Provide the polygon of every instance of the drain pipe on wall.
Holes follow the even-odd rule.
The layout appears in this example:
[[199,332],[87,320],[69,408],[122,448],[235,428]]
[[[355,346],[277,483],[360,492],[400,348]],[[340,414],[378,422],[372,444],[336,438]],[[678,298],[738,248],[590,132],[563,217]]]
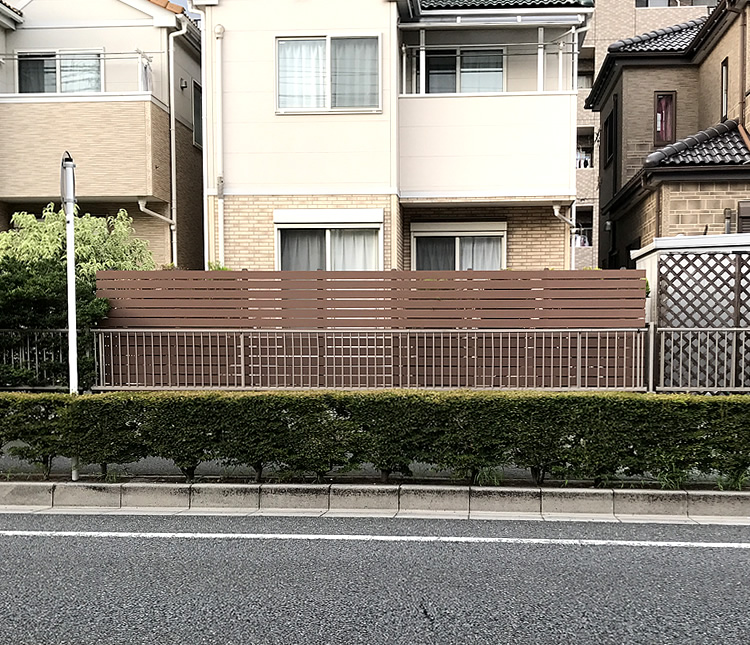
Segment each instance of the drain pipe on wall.
[[169,42],[169,100],[170,122],[170,184],[171,188],[170,207],[172,223],[170,227],[171,235],[171,262],[174,268],[177,268],[177,223],[177,179],[176,156],[176,113],[175,100],[176,96],[175,87],[175,39],[186,34],[189,26],[188,19],[181,14],[176,17],[182,26],[179,30],[169,34],[168,38]]
[[[556,218],[568,225],[570,229],[569,233],[575,230],[576,226],[575,218],[576,214],[576,204],[575,200],[569,209],[572,215],[572,219],[567,218],[561,214],[561,205],[553,205],[553,213]],[[575,267],[575,248],[572,235],[569,238],[570,250],[571,248],[570,261],[571,269]]]
[[222,25],[217,25],[214,32],[216,39],[216,68],[215,72],[216,94],[216,114],[215,118],[216,128],[216,140],[215,144],[216,156],[218,227],[218,245],[219,265],[225,266],[224,206],[223,148],[223,82],[222,73],[223,69],[222,54],[222,48],[225,29]]

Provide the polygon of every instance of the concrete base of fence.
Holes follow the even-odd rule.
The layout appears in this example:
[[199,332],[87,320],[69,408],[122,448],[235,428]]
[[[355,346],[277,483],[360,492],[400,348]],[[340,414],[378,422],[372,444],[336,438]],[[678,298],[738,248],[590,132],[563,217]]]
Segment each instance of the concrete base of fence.
[[477,519],[581,520],[587,521],[735,523],[750,524],[750,492],[531,488],[399,485],[235,484],[194,484],[132,483],[118,484],[28,482],[0,482],[0,512],[106,512],[114,510],[124,513],[212,513],[278,515],[472,518]]

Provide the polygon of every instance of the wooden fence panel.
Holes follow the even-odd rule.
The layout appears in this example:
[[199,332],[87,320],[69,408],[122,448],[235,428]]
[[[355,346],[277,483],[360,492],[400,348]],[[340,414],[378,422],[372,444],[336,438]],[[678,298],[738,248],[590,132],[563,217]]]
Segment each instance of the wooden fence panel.
[[637,271],[367,272],[202,272],[180,271],[139,272],[108,271],[97,274],[98,296],[109,298],[112,308],[104,329],[276,329],[280,330],[385,329],[399,330],[438,329],[510,329],[639,328],[644,326],[645,272]]

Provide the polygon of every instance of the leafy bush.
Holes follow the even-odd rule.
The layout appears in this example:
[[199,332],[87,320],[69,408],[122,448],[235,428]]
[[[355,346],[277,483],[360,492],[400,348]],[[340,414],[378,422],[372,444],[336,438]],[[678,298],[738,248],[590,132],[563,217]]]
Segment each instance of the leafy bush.
[[172,459],[190,482],[199,464],[210,459],[254,468],[259,482],[266,468],[275,467],[281,476],[315,475],[319,480],[329,473],[372,462],[386,480],[394,471],[409,475],[409,466],[414,460],[429,463],[477,483],[494,479],[485,475],[507,464],[529,469],[540,485],[549,474],[565,480],[584,479],[603,486],[624,475],[655,478],[664,488],[680,488],[691,473],[717,475],[722,488],[743,488],[750,476],[750,396],[717,397],[600,393],[373,391],[366,392],[182,393],[122,393],[87,396],[0,394],[0,442],[24,441],[10,451],[40,466],[47,477],[54,455],[78,455],[87,463],[123,463],[148,455]]

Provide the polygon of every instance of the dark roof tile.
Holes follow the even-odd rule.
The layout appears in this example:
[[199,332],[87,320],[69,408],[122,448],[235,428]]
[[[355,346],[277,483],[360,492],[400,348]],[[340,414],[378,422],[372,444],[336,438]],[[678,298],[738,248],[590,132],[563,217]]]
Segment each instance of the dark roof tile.
[[662,148],[648,155],[644,163],[645,167],[700,166],[711,165],[741,165],[750,164],[750,152],[739,129],[737,121],[728,120]]
[[564,7],[566,6],[577,7],[583,6],[592,8],[594,4],[593,0],[419,0],[422,10],[439,9],[445,9],[449,10],[483,8],[515,8],[556,7]]
[[609,46],[608,52],[657,52],[678,53],[687,49],[707,19],[706,16],[683,23],[669,27],[658,29],[645,34],[619,40]]
[[19,16],[23,16],[22,11],[14,7],[4,0],[0,0],[0,4],[6,7],[15,13]]

